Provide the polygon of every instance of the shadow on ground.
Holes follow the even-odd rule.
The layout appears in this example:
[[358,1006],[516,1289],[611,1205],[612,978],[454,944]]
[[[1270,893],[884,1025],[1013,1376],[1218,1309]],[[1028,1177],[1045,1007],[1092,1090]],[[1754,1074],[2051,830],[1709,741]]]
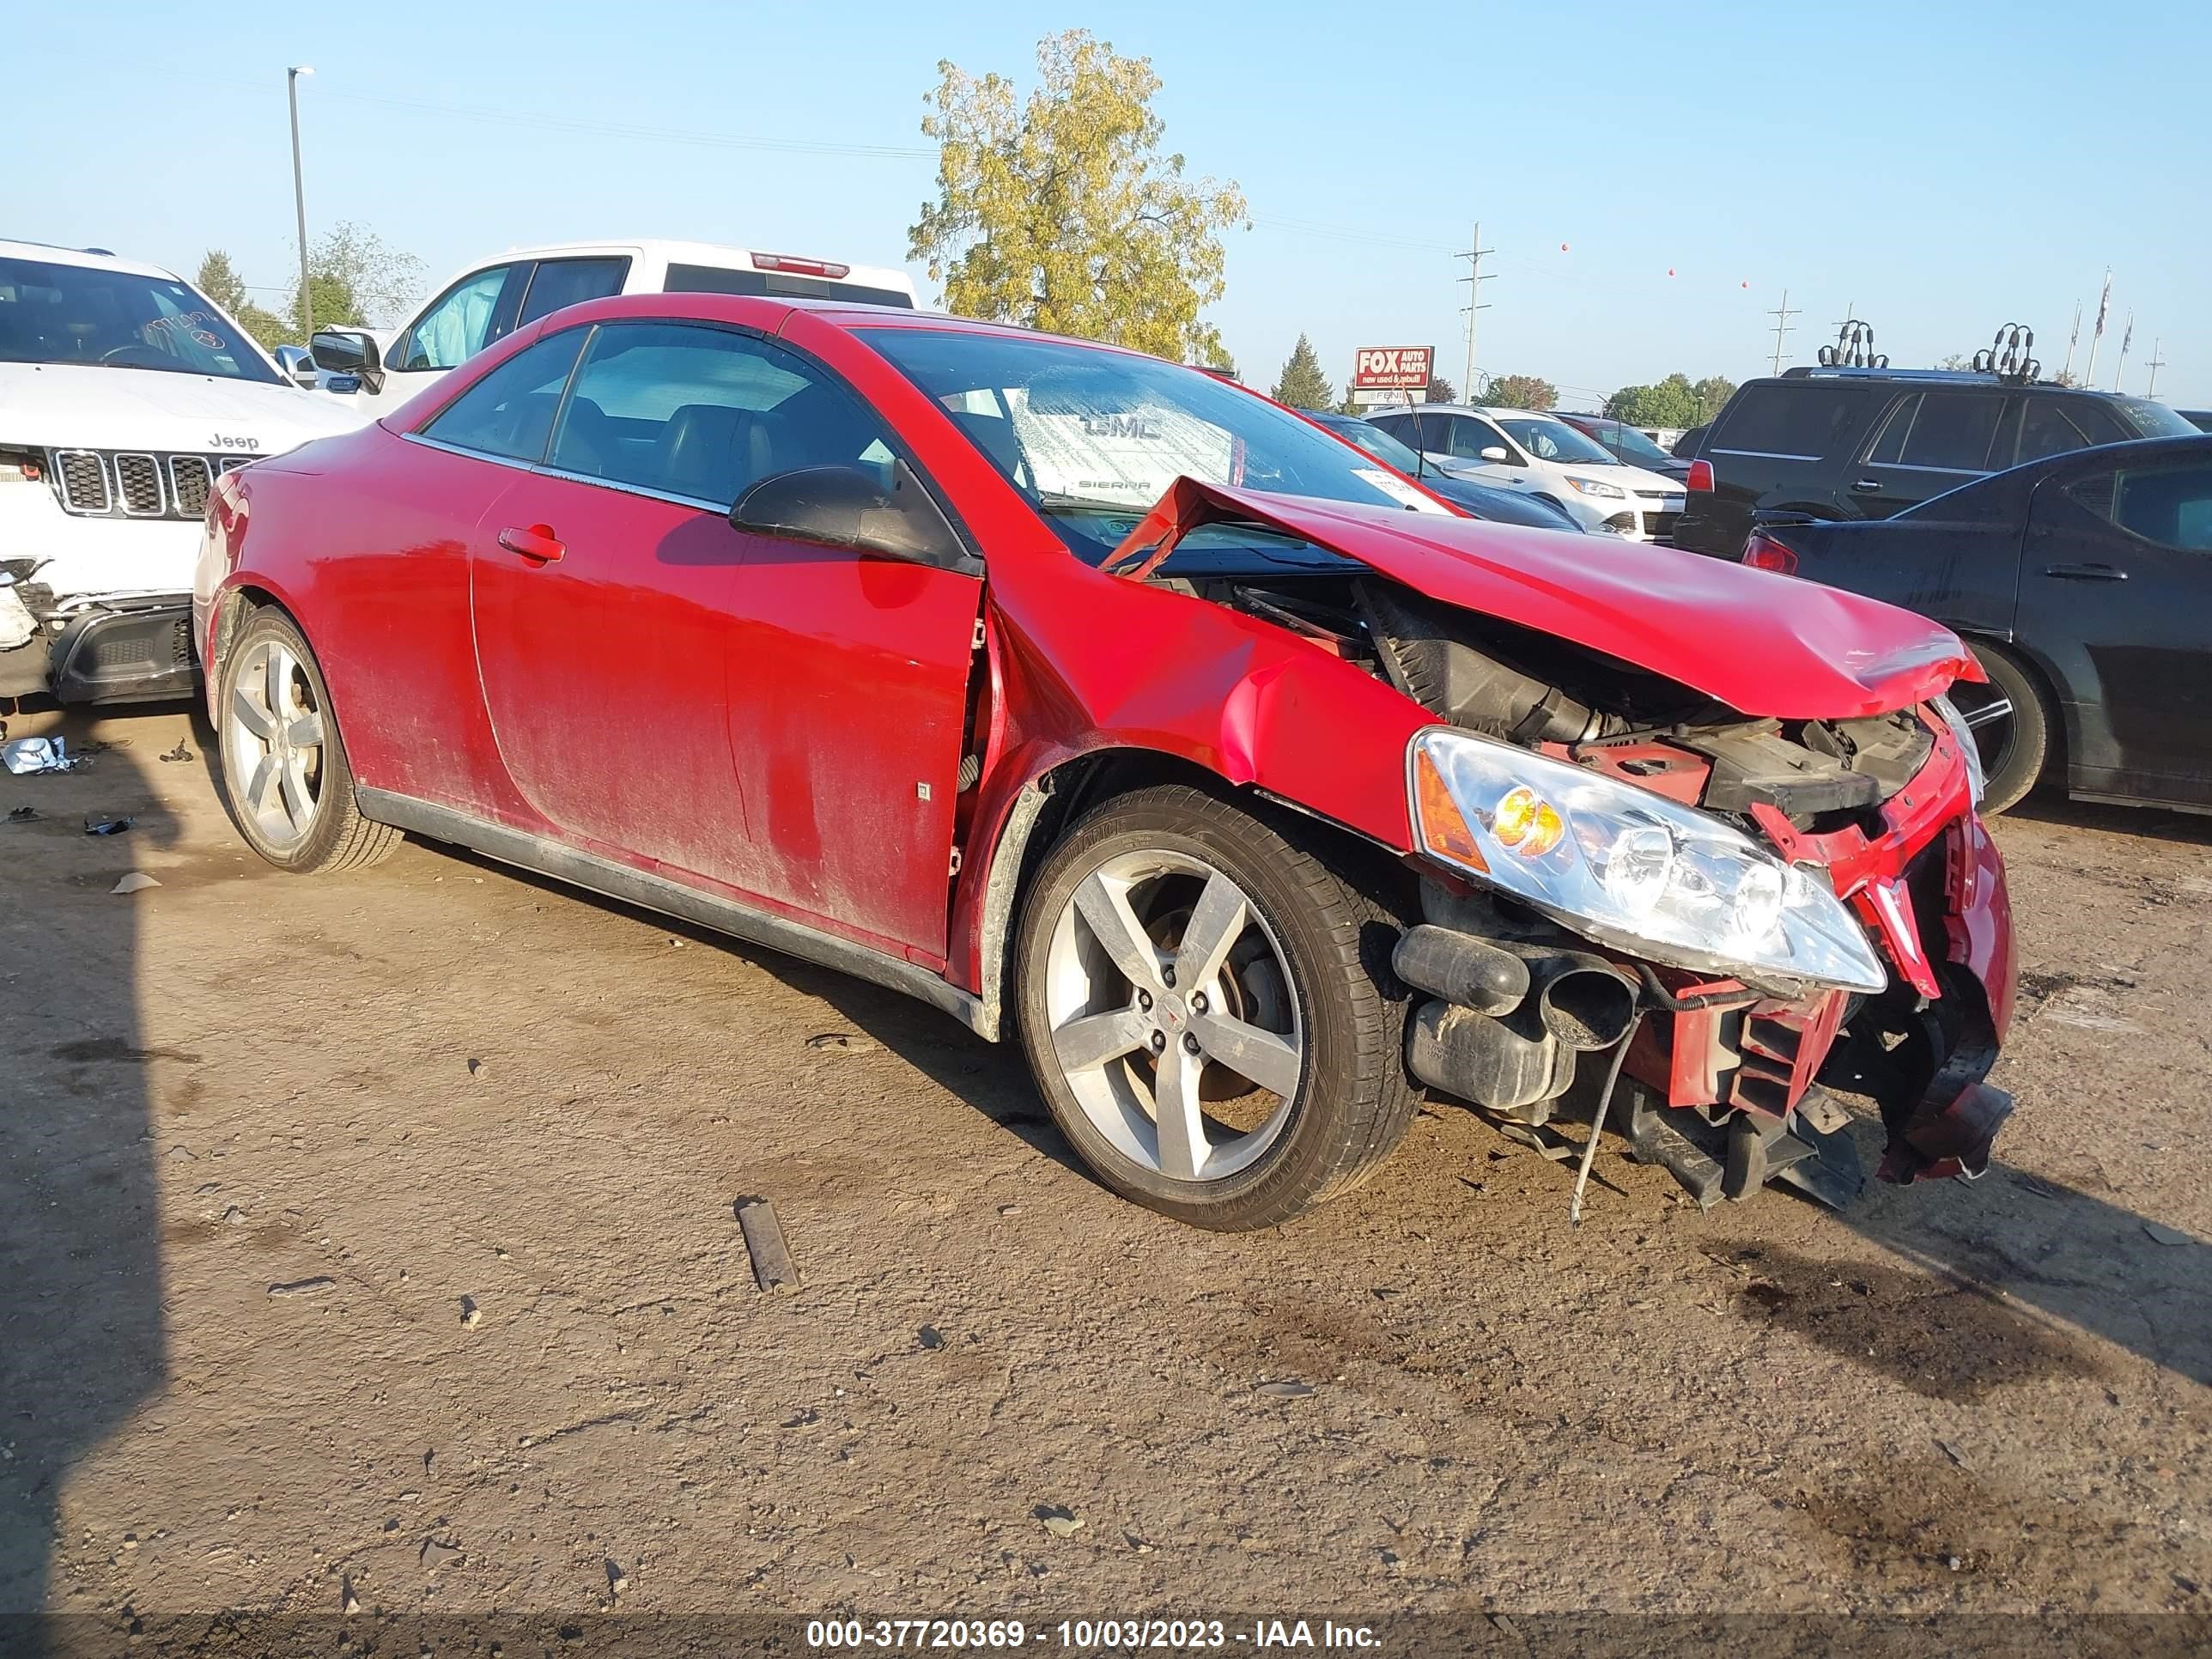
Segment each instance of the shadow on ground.
[[[13,736],[59,729],[88,762],[65,775],[0,776],[0,869],[18,865],[29,844],[40,847],[35,874],[15,873],[0,908],[0,946],[16,969],[3,984],[10,1064],[0,1079],[0,1613],[31,1613],[64,1592],[49,1580],[62,1489],[71,1468],[161,1389],[167,1375],[157,1171],[166,1150],[155,1141],[149,1066],[191,1067],[201,1056],[149,1046],[137,1004],[142,897],[111,891],[148,852],[175,844],[178,824],[159,803],[153,756],[124,746],[97,750],[98,726],[10,717]],[[135,821],[127,834],[95,837],[84,833],[86,814],[128,813]],[[26,806],[35,819],[9,821]]]

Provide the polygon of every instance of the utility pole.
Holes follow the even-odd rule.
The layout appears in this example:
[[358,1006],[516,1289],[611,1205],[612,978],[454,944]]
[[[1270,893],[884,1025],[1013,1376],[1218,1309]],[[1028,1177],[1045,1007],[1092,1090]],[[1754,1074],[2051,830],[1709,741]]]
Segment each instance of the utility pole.
[[311,66],[294,66],[288,69],[288,86],[301,277],[300,309],[304,345],[311,343],[313,336],[312,301],[309,275],[309,262],[298,115],[296,82],[301,76],[314,73]]
[[2166,365],[2160,353],[2161,340],[2154,337],[2153,355],[2148,362],[2149,374],[2145,394],[2146,398],[2154,397],[2156,374],[2159,369]]
[[1472,404],[1477,400],[1475,374],[1478,313],[1488,307],[1480,301],[1480,282],[1492,279],[1480,271],[1480,258],[1494,251],[1481,246],[1480,222],[1475,222],[1469,251],[1454,257],[1468,258],[1470,265],[1469,276],[1456,279],[1470,285],[1469,304],[1463,308],[1467,315],[1465,368],[1462,390],[1462,400]]
[[1781,304],[1768,314],[1777,317],[1775,345],[1772,369],[1773,374],[1778,376],[1781,374],[1784,335],[1792,330],[1787,320],[1790,316],[1801,313],[1802,308],[1792,308],[1788,306],[1788,289],[1783,291]]

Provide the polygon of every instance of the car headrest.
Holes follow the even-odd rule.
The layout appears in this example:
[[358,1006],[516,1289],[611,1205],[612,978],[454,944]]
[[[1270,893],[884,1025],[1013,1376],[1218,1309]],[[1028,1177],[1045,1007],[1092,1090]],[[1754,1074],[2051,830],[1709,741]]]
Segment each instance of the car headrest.
[[658,443],[659,486],[671,493],[730,502],[750,483],[774,468],[772,436],[760,412],[708,403],[679,405],[665,425]]

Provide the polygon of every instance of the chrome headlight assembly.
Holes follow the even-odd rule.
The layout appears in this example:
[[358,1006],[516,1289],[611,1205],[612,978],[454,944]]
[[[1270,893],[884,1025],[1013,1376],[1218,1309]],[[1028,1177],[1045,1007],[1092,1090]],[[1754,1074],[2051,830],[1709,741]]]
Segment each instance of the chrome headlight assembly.
[[1601,481],[1571,475],[1565,480],[1579,493],[1589,496],[1609,499],[1626,499],[1626,492],[1618,486]]
[[1409,747],[1410,787],[1416,838],[1422,850],[1592,939],[1667,964],[1765,981],[1789,980],[1878,994],[1889,976],[1863,927],[1830,889],[1707,813],[1579,767],[1458,729],[1428,728]]

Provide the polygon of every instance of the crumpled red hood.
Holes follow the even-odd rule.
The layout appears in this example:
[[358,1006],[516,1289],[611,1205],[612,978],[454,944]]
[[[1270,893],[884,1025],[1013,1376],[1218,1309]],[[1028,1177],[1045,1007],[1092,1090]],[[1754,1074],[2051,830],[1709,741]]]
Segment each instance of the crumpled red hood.
[[1955,679],[1984,678],[1970,653],[1951,630],[1909,611],[1817,584],[1677,550],[1600,535],[1579,537],[1470,519],[1217,487],[1187,477],[1178,479],[1107,563],[1111,569],[1140,548],[1156,550],[1138,570],[1147,572],[1182,535],[1204,523],[1257,521],[1352,558],[1436,600],[1558,636],[1673,679],[1752,717],[1796,720],[1847,720],[1911,706],[1940,694]]

